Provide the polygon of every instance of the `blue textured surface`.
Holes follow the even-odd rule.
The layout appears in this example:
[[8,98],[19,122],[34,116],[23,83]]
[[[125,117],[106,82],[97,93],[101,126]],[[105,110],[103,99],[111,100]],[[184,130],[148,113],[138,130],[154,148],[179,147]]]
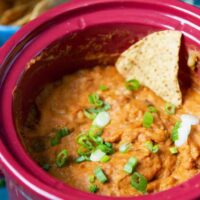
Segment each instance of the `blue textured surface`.
[[16,26],[4,26],[0,25],[0,46],[2,46],[14,33],[18,30],[19,30],[20,27]]
[[[19,30],[19,27],[12,27],[0,26],[0,46],[4,44],[3,43],[7,41],[9,38],[10,37],[18,30]],[[8,196],[6,188],[2,188],[4,189],[0,189],[0,200],[8,200]],[[181,1],[185,2],[198,6],[196,7],[200,7],[200,0],[183,0]]]
[[194,5],[198,7],[200,7],[200,0],[181,0],[181,1]]
[[3,200],[7,200],[8,198],[8,196],[6,188],[2,188],[4,189],[0,189],[0,199]]

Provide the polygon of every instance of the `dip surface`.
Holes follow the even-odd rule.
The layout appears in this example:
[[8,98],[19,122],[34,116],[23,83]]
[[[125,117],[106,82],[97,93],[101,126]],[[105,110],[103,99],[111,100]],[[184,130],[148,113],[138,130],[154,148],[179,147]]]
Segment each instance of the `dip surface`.
[[[33,159],[41,166],[48,163],[50,167],[48,173],[69,185],[84,191],[89,192],[90,183],[89,178],[97,167],[101,167],[109,181],[103,184],[96,180],[94,181],[98,188],[97,194],[111,196],[133,196],[142,194],[130,185],[131,175],[123,170],[124,166],[128,161],[130,157],[136,157],[138,160],[138,164],[135,170],[141,174],[148,180],[147,193],[158,192],[172,187],[185,181],[199,173],[200,165],[200,125],[193,126],[187,142],[179,148],[177,154],[172,154],[169,149],[175,145],[171,139],[171,131],[176,122],[180,120],[180,114],[190,114],[200,117],[200,96],[196,91],[189,89],[184,92],[184,101],[182,106],[176,110],[175,115],[168,115],[165,111],[165,102],[146,87],[141,86],[139,90],[135,91],[130,91],[126,89],[124,79],[119,75],[114,66],[102,67],[98,67],[80,70],[72,74],[67,75],[60,81],[49,85],[45,87],[37,98],[35,102],[40,117],[36,117],[34,108],[29,114],[26,125],[21,133],[24,144]],[[93,122],[84,115],[83,110],[92,106],[88,103],[88,96],[93,93],[97,93],[103,101],[109,103],[111,107],[108,111],[111,121],[104,129],[102,136],[104,141],[112,143],[115,152],[110,156],[111,160],[106,163],[87,161],[77,164],[74,160],[78,157],[77,150],[80,146],[77,143],[77,137],[81,132],[88,131]],[[154,118],[154,122],[150,128],[143,128],[143,120],[144,114],[147,110],[149,105],[153,105],[158,112],[153,113]],[[55,146],[51,146],[51,138],[55,136],[56,130],[60,129],[66,127],[70,130],[70,134],[62,138],[60,142]],[[56,164],[56,155],[64,149],[68,150],[68,156],[66,165],[60,168]],[[146,148],[145,142],[149,141],[159,145],[159,152],[153,153]],[[126,153],[122,153],[118,150],[122,144],[131,144],[129,149]],[[104,91],[99,90],[99,85],[104,85],[108,88]]]

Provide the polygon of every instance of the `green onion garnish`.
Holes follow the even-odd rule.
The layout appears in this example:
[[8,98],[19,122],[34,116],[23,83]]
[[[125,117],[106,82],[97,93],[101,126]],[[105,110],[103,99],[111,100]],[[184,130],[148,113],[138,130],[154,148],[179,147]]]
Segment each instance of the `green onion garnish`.
[[60,129],[57,133],[57,135],[61,138],[70,134],[70,130],[67,128],[64,128]]
[[110,104],[107,103],[102,101],[97,93],[94,93],[88,96],[89,103],[93,105],[93,107],[88,109],[83,110],[85,116],[92,120],[93,120],[92,126],[90,127],[89,131],[85,134],[80,134],[77,139],[77,142],[80,146],[77,151],[78,155],[81,156],[76,159],[76,162],[82,162],[87,160],[96,161],[106,162],[109,161],[110,157],[105,154],[110,154],[114,152],[112,146],[112,144],[104,142],[103,138],[101,136],[103,132],[103,128],[108,125],[110,121],[110,117],[108,112],[105,112],[110,109]]
[[99,107],[103,106],[104,102],[102,101],[97,93],[94,93],[90,95],[89,94],[88,99],[89,103],[95,106],[95,107]]
[[101,144],[96,147],[96,148],[101,150],[102,151],[107,154],[111,154],[114,153],[114,150],[111,143],[109,143],[109,146],[106,142],[105,144]]
[[134,171],[136,166],[137,166],[138,161],[137,158],[133,157],[131,157],[125,165],[124,167],[124,171],[130,174]]
[[145,112],[143,119],[143,126],[146,128],[150,128],[154,121],[154,117],[153,117],[152,113],[151,113],[147,111],[148,112]]
[[51,140],[51,146],[55,146],[60,143],[61,139],[66,136],[70,134],[70,132],[68,128],[63,128],[61,129],[57,132],[56,133],[55,138],[54,136]]
[[156,113],[157,111],[155,107],[153,106],[148,106],[148,111],[151,113]]
[[110,159],[111,158],[107,155],[106,155],[102,157],[100,161],[103,163],[105,163],[109,161]]
[[77,151],[78,155],[81,156],[89,156],[90,155],[92,150],[86,148],[82,146],[80,146]]
[[96,114],[89,111],[89,109],[84,109],[83,112],[86,117],[91,120],[94,120],[96,116]]
[[172,147],[168,150],[170,150],[171,154],[177,154],[178,153],[178,149],[176,147]]
[[105,143],[104,142],[103,138],[99,136],[94,138],[93,137],[93,141],[98,145]]
[[55,146],[59,144],[60,140],[56,137],[55,137],[51,139],[51,146]]
[[122,153],[124,153],[128,152],[131,146],[131,144],[129,143],[125,144],[123,144],[119,147],[119,151]]
[[88,136],[91,138],[97,137],[102,135],[103,131],[102,128],[99,127],[95,125],[93,125],[89,128],[91,129],[88,131]]
[[47,163],[42,166],[42,167],[45,171],[49,171],[50,167],[51,166]]
[[139,81],[138,81],[134,79],[127,81],[126,84],[126,88],[129,90],[138,90],[140,88],[140,84]]
[[153,153],[157,153],[159,150],[159,145],[158,144],[156,145],[152,145],[154,144],[150,141],[146,141],[148,142],[145,142],[145,147],[150,151]]
[[2,188],[6,186],[6,184],[5,179],[1,178],[3,179],[0,179],[0,188]]
[[77,138],[77,143],[83,146],[85,146],[85,143],[86,145],[89,139],[88,136],[84,134],[80,134]]
[[101,162],[105,162],[109,161],[110,157],[105,154],[112,154],[114,151],[111,143],[105,142],[101,136],[102,132],[102,129],[94,125],[92,125],[88,133],[89,134],[83,134],[79,135],[77,139],[77,143],[80,145],[77,151],[77,152],[80,157],[79,156],[76,160],[77,163],[83,162],[88,160],[96,162],[101,161]]
[[137,172],[134,172],[132,176],[131,177],[131,186],[135,188],[137,190],[143,193],[146,193],[147,184],[148,184],[147,180],[144,176]]
[[165,111],[168,115],[172,115],[175,114],[176,108],[176,106],[170,103],[167,103],[165,106]]
[[98,127],[103,128],[109,124],[110,122],[110,116],[108,112],[103,111],[103,112],[98,113],[98,114],[94,120],[93,123],[93,125],[98,126]]
[[171,138],[173,142],[174,142],[179,139],[178,136],[178,129],[180,128],[181,124],[181,122],[179,121],[177,121],[172,129],[172,131]]
[[91,193],[96,193],[98,191],[98,187],[95,185],[90,185],[89,190]]
[[96,137],[91,137],[92,140],[98,145],[103,144],[104,143],[103,138],[99,136],[94,136]]
[[113,143],[105,142],[105,145],[110,148],[112,148],[113,145],[111,144]]
[[91,153],[90,158],[91,161],[97,162],[101,160],[106,154],[107,153],[105,153],[99,149],[96,149],[95,151]]
[[93,175],[89,176],[89,181],[90,183],[94,183],[95,181],[95,177],[96,176]]
[[56,164],[58,167],[62,167],[66,164],[68,153],[69,152],[65,149],[63,150],[57,155],[56,160]]
[[102,183],[104,183],[108,181],[107,177],[106,176],[101,168],[102,167],[97,167],[94,171],[94,173],[97,179]]
[[83,155],[77,158],[76,158],[75,162],[77,163],[80,163],[85,161],[89,161],[90,160],[87,156]]
[[111,107],[109,103],[105,102],[104,101],[104,105],[102,107],[98,108],[89,108],[88,107],[87,112],[94,115],[95,116],[99,113],[104,111],[108,111]]
[[108,90],[108,87],[104,85],[100,85],[99,88],[99,90],[104,91]]
[[108,111],[111,107],[109,103],[105,102],[103,107],[99,110],[99,112],[106,111]]
[[82,146],[85,147],[85,148],[90,150],[94,148],[94,147],[89,138],[88,135],[82,134],[80,134],[77,139],[77,143]]

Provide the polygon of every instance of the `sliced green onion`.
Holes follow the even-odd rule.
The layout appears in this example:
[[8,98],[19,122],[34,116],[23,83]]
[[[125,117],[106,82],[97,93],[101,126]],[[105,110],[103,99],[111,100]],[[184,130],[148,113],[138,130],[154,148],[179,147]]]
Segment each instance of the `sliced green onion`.
[[122,144],[119,149],[119,150],[121,153],[125,153],[128,152],[131,146],[131,144],[129,143],[125,144]]
[[167,103],[165,106],[165,111],[168,115],[172,115],[175,114],[176,108],[176,106],[170,103]]
[[109,124],[110,122],[110,116],[108,112],[103,111],[103,112],[98,113],[98,114],[94,120],[93,123],[93,125],[98,126],[98,127],[103,128]]
[[159,150],[159,145],[157,144],[155,145],[154,145],[152,149],[152,153],[157,153]]
[[80,163],[85,161],[89,161],[90,160],[87,156],[83,155],[77,158],[76,158],[75,162],[77,163]]
[[77,151],[78,155],[81,156],[89,156],[90,155],[92,150],[91,150],[84,148],[86,147],[80,146]]
[[70,134],[70,130],[69,129],[65,127],[65,128],[60,129],[56,134],[57,134],[57,137],[61,138]]
[[68,151],[65,149],[63,150],[57,155],[56,160],[56,165],[59,167],[63,167],[66,163],[67,161]]
[[86,117],[91,120],[94,120],[96,116],[96,114],[91,112],[87,109],[84,109],[83,112]]
[[102,101],[97,93],[94,93],[88,96],[89,103],[95,106],[95,107],[99,107],[103,106],[104,102]]
[[138,90],[140,88],[140,84],[138,80],[133,79],[126,82],[126,88],[129,90]]
[[94,183],[95,181],[95,177],[96,176],[93,175],[89,176],[89,181],[90,183]]
[[171,154],[177,154],[178,153],[178,149],[176,147],[172,147],[168,150],[170,150]]
[[137,158],[133,157],[131,157],[125,165],[124,167],[124,171],[130,174],[134,171],[136,167],[138,162]]
[[104,143],[107,147],[112,148],[113,147],[112,143],[107,142]]
[[51,146],[55,146],[60,143],[61,139],[66,136],[70,134],[70,132],[68,128],[63,128],[61,129],[56,133],[55,138],[54,136],[51,140]]
[[89,133],[88,131],[88,136],[91,138],[101,136],[103,132],[103,129],[98,126],[94,125],[93,124],[90,128]]
[[107,155],[106,155],[102,157],[100,161],[103,163],[105,163],[109,161],[110,159],[111,158]]
[[178,134],[178,129],[180,128],[181,124],[181,122],[179,121],[177,121],[172,129],[172,131],[171,138],[173,142],[174,142],[179,139]]
[[85,146],[85,145],[88,141],[89,139],[87,135],[85,134],[80,134],[77,138],[77,143],[83,146]]
[[148,106],[148,111],[151,113],[156,113],[157,111],[155,107],[153,106]]
[[100,112],[103,111],[108,111],[111,107],[109,103],[105,102],[104,105],[100,110]]
[[97,167],[94,171],[94,173],[97,179],[102,183],[104,183],[108,181],[107,177],[106,176],[101,168],[102,167]]
[[99,90],[104,91],[108,90],[108,87],[104,85],[100,85],[99,88]]
[[114,150],[111,143],[111,146],[106,144],[105,142],[105,144],[101,144],[96,147],[96,148],[101,150],[102,151],[107,154],[113,154],[114,152]]
[[97,108],[90,108],[86,110],[90,113],[94,113],[92,114],[96,115],[101,112],[106,111],[108,111],[111,107],[109,103],[105,102],[104,103],[103,107]]
[[143,126],[146,128],[150,128],[154,121],[154,119],[152,113],[148,112],[145,112],[143,119]]
[[96,137],[93,139],[96,144],[99,145],[104,143],[102,142],[104,142],[102,137]]
[[89,190],[91,193],[96,193],[98,191],[98,187],[95,185],[90,185]]
[[2,188],[6,186],[6,184],[5,179],[1,178],[3,179],[0,179],[0,188]]
[[99,149],[95,150],[95,151],[91,153],[90,158],[91,161],[96,162],[100,161],[106,154],[102,151]]
[[105,143],[104,142],[102,137],[98,136],[94,137],[91,137],[92,140],[98,145]]
[[90,150],[94,148],[94,147],[90,140],[89,139],[88,135],[84,134],[80,134],[77,139],[77,143],[82,146],[85,147],[85,148]]
[[101,108],[89,108],[86,110],[90,113],[94,113],[92,114],[97,115],[99,113],[99,109]]
[[103,106],[104,107],[94,109],[94,108],[87,109],[92,113],[95,113],[97,115],[99,113],[104,111],[108,111],[111,107],[111,105],[109,103],[105,102]]
[[137,172],[134,172],[132,176],[131,177],[131,186],[133,187],[138,191],[144,193],[146,193],[147,183],[148,185],[147,179],[141,174]]
[[95,102],[99,99],[99,95],[95,93],[92,94],[91,93],[88,97],[88,100],[90,104],[95,104]]
[[153,147],[153,143],[151,141],[147,141],[146,143],[145,141],[145,146],[148,150],[152,151]]
[[42,167],[45,171],[49,171],[50,167],[51,166],[47,163],[42,166]]
[[150,141],[146,141],[148,142],[145,142],[145,147],[150,151],[153,153],[157,153],[159,150],[159,145],[158,144],[156,145],[152,145],[154,144]]
[[60,141],[61,140],[56,137],[55,137],[51,139],[51,146],[55,146],[59,144]]

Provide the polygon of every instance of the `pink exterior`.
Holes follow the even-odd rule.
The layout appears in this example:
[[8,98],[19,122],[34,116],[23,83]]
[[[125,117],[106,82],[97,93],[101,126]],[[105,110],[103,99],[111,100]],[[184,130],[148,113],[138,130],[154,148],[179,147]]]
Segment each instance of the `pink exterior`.
[[[140,200],[145,199],[151,200],[156,199],[189,199],[200,198],[200,175],[175,188],[160,193],[148,195],[142,197],[120,198],[115,198],[98,196],[82,192],[67,186],[55,179],[51,177],[38,167],[28,156],[24,151],[15,130],[12,112],[12,93],[28,61],[55,41],[75,31],[80,31],[95,25],[109,24],[110,27],[116,24],[130,24],[143,27],[153,27],[154,30],[159,29],[174,29],[181,30],[185,36],[185,42],[188,46],[194,45],[200,48],[200,11],[193,7],[179,2],[175,0],[142,0],[76,0],[73,2],[56,8],[34,21],[24,27],[6,43],[0,51],[0,111],[0,129],[1,133],[0,144],[0,166],[7,180],[10,199],[32,199],[36,200],[43,199],[49,199],[84,200],[93,199],[97,200],[132,199]],[[148,31],[140,29],[142,33]]]

